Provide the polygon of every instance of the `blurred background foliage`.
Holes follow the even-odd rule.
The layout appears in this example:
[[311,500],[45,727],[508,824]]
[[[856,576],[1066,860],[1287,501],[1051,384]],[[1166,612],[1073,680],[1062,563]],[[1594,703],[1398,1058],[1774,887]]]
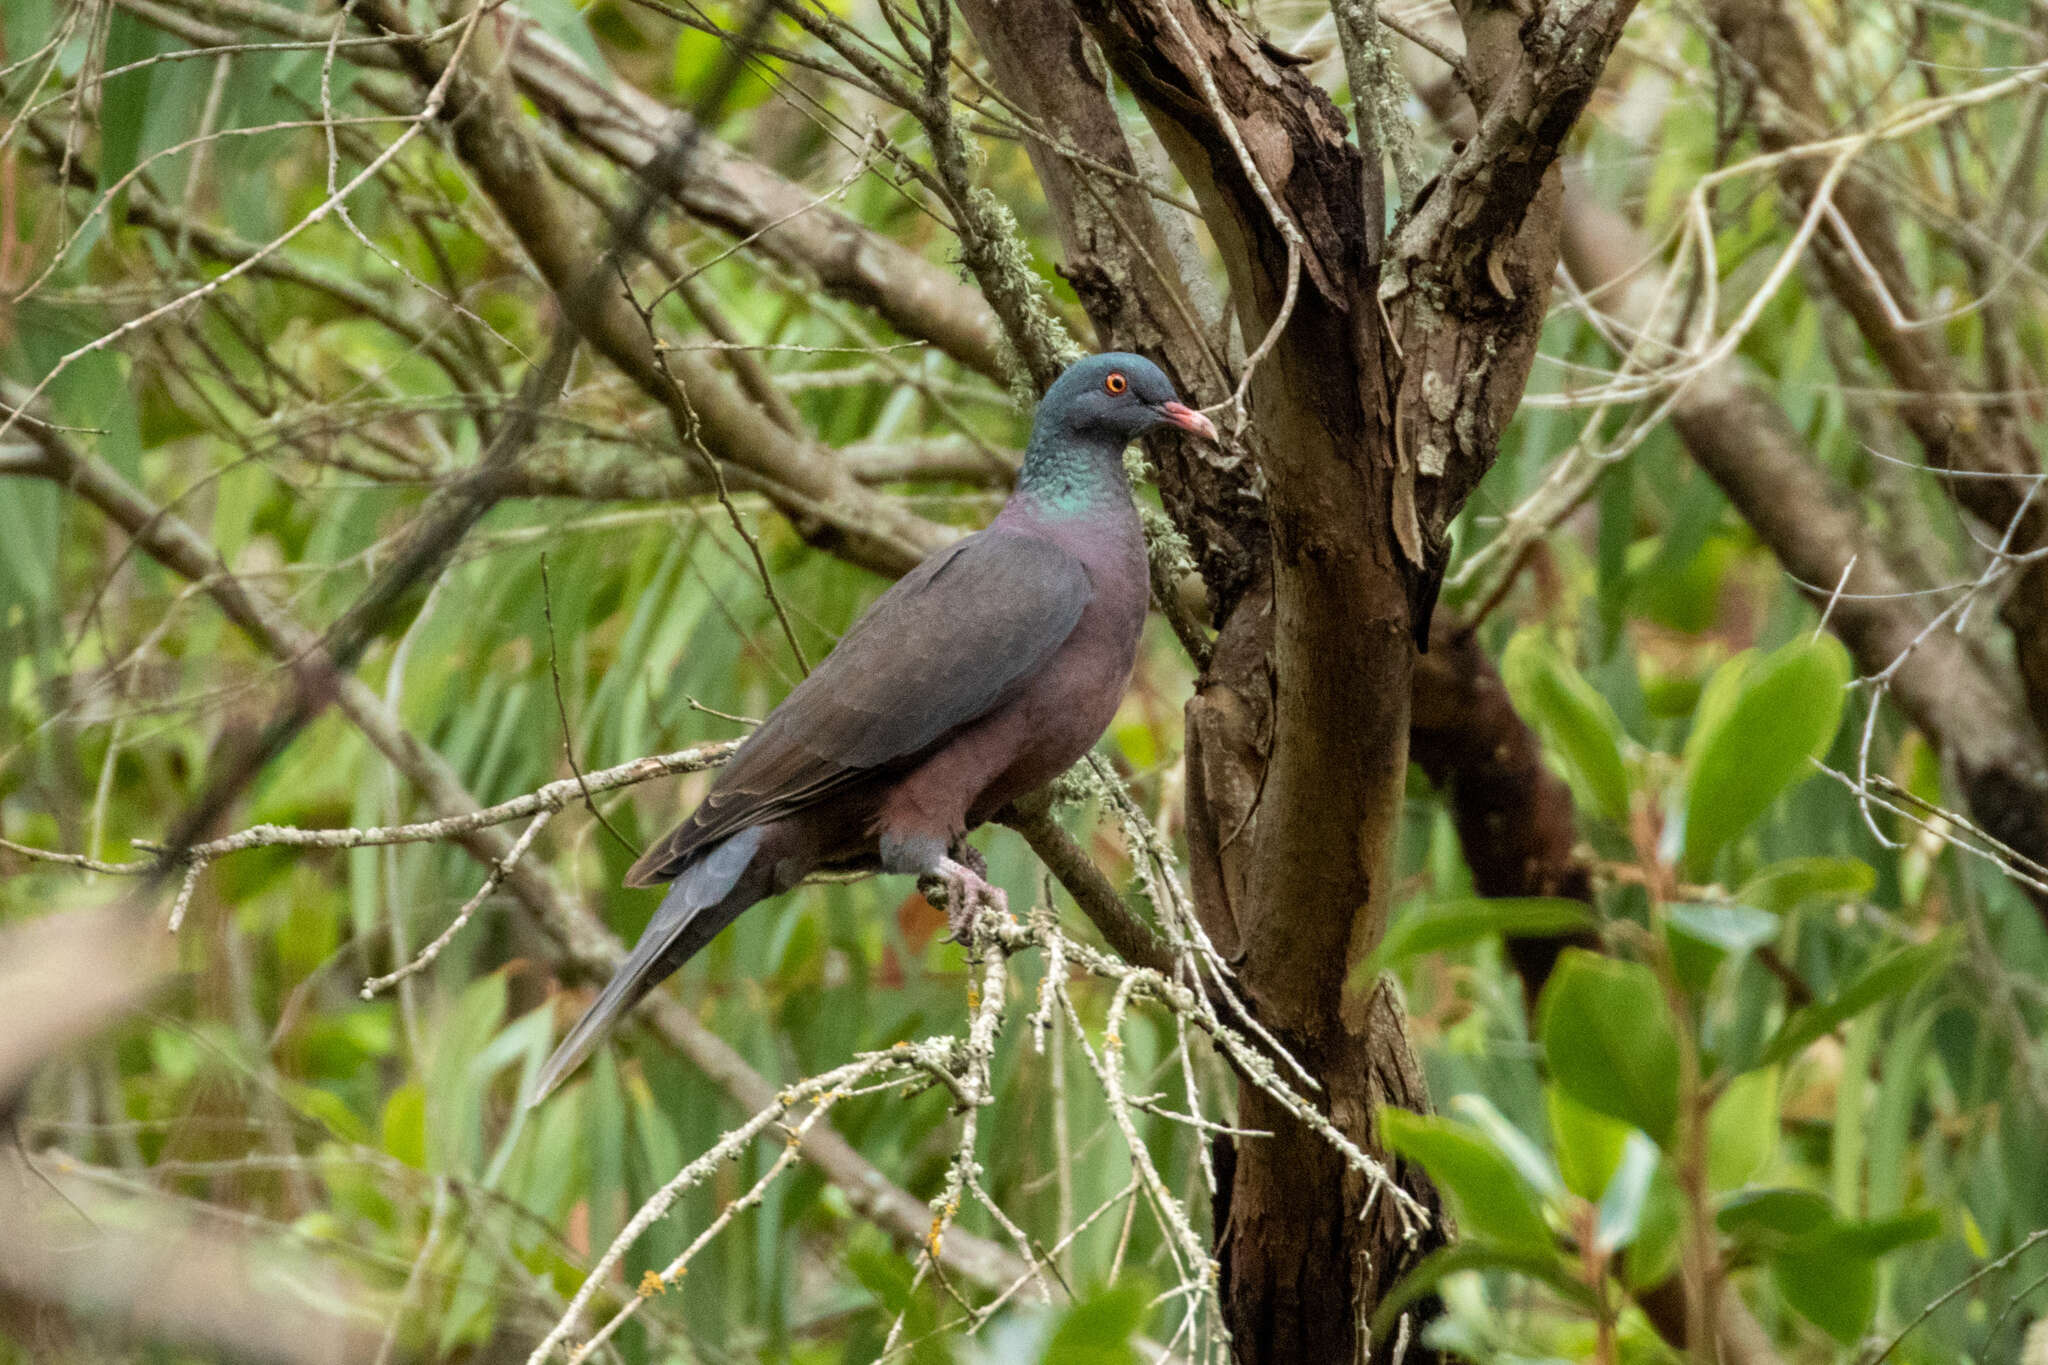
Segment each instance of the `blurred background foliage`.
[[[1817,614],[1666,427],[1652,427],[1490,603],[1452,589],[1574,796],[1597,902],[1479,901],[1441,797],[1413,778],[1394,927],[1368,966],[1398,973],[1439,1117],[1390,1116],[1387,1136],[1450,1194],[1465,1240],[1412,1286],[1443,1295],[1436,1343],[1475,1360],[1676,1358],[1628,1298],[1673,1273],[1689,1201],[1716,1226],[1728,1274],[1784,1361],[1868,1360],[1910,1325],[1891,1361],[2014,1361],[2047,1303],[2048,1247],[1923,1308],[2048,1225],[2048,941],[2036,910],[1998,869],[1857,800],[1813,765],[1856,768],[1867,702]],[[144,1187],[342,1263],[366,1289],[342,1308],[416,1359],[522,1359],[638,1203],[743,1116],[715,1081],[632,1029],[546,1107],[522,1114],[517,1097],[569,1014],[548,943],[498,896],[427,971],[370,1000],[359,987],[414,954],[478,888],[481,869],[450,844],[343,850],[261,848],[220,858],[199,881],[178,944],[185,970],[141,1017],[41,1076],[17,1125],[37,1165],[117,1191]],[[553,316],[524,254],[437,138],[423,137],[273,257],[303,279],[257,270],[63,365],[39,410],[214,547],[226,569],[316,627],[354,599],[430,490],[475,457]],[[402,633],[377,644],[359,673],[486,803],[583,771],[743,733],[799,676],[744,542],[696,485],[649,402],[586,356],[534,455],[563,492],[500,504]],[[4,8],[4,367],[16,399],[76,350],[226,268],[211,238],[273,242],[398,134],[348,47],[282,45],[236,6],[12,0]],[[800,1163],[605,1348],[621,1361],[872,1360],[900,1312],[914,1361],[1129,1361],[1181,1321],[1165,1239],[1130,1192],[1131,1164],[1069,1032],[1041,1053],[1013,1020],[980,1153],[988,1189],[1043,1252],[1092,1210],[1107,1211],[1058,1251],[1060,1306],[1009,1305],[976,1335],[945,1329],[955,1305],[817,1169]],[[139,854],[282,693],[283,672],[206,599],[50,479],[0,478],[0,837],[119,863]],[[972,527],[994,508],[1028,420],[1004,388],[710,230],[669,217],[656,233],[821,442],[859,455],[932,461],[882,485],[928,518]],[[765,1078],[782,1085],[900,1040],[962,1027],[970,983],[938,916],[900,880],[815,886],[744,916],[668,988]],[[1795,270],[1740,353],[1885,534],[1949,579],[1973,546],[1936,482],[1919,471],[1854,332]],[[1658,232],[1679,219],[1702,175],[1753,148],[1718,119],[1712,43],[1684,4],[1642,11],[1574,148],[1583,188]],[[918,158],[924,132],[903,112],[779,56],[741,83],[720,135],[934,263],[953,249],[917,188],[860,149],[868,130]],[[1897,104],[1919,69],[1981,74],[2040,60],[2040,14],[2019,0],[1809,6],[1834,91]],[[1458,532],[1468,557],[1574,442],[1597,448],[1630,417],[1581,398],[1615,368],[1614,339],[1560,291],[1526,404]],[[708,79],[727,7],[533,0],[522,11],[605,78],[684,106]],[[349,722],[328,713],[244,794],[228,825],[361,826],[416,817],[416,802]],[[1178,833],[1187,657],[1157,620],[1105,752],[1161,830]],[[808,655],[822,654],[884,581],[814,550],[744,489],[734,495]],[[848,1098],[832,1121],[884,1175],[922,1199],[940,1190],[958,1126],[946,1093]],[[573,806],[530,855],[630,940],[655,899],[617,886],[633,851]],[[1888,169],[1934,199],[1948,195],[1942,137],[1969,139],[1988,178],[2039,129],[2038,87],[1888,149]],[[1752,175],[1711,199],[1722,293],[1741,299],[1790,238],[1771,180]],[[606,1295],[620,1302],[770,1167],[782,1144],[764,1139],[693,1191],[632,1250]],[[1055,305],[1085,334],[1028,161],[1002,127],[971,127],[983,181],[1015,215]],[[0,851],[0,916],[23,919],[119,897],[123,881]],[[1927,740],[1881,707],[1869,762],[1930,803],[1958,804]],[[1121,1041],[1132,1093],[1184,1096],[1172,1017],[1134,1011]],[[708,785],[701,774],[635,786],[598,802],[625,841],[642,846]],[[1571,951],[1530,1001],[1500,939],[1599,923],[1619,957]],[[1342,98],[1343,74],[1319,6],[1270,2],[1257,18]],[[60,1321],[9,1322],[8,1360],[118,1359],[128,1349]],[[2039,238],[2015,282],[2028,424],[2042,428]],[[1200,1214],[1204,1144],[1183,1124],[1141,1113],[1143,1141]],[[981,840],[1015,906],[1052,895],[1024,844],[1001,830]],[[1971,289],[1966,262],[1916,224],[1904,240],[1930,297]],[[1083,801],[1060,814],[1120,885],[1133,873],[1117,824]],[[707,344],[702,313],[670,291],[652,315],[672,345]],[[200,54],[164,15],[234,26],[238,48]],[[1226,1069],[1197,1046],[1194,1083],[1221,1122]],[[1972,364],[1985,332],[1965,313],[1940,334]],[[1013,964],[1019,1021],[1043,962]],[[303,281],[351,281],[381,314]],[[1109,988],[1076,981],[1099,1033]],[[868,0],[833,9],[880,33]],[[332,7],[292,11],[342,33]]]

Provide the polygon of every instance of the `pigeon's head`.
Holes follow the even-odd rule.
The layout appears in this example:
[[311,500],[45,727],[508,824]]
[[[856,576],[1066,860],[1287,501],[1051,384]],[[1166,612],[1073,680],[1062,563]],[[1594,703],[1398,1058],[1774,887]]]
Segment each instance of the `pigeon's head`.
[[1159,427],[1175,427],[1216,440],[1216,430],[1208,418],[1181,402],[1170,380],[1154,363],[1136,354],[1111,352],[1087,357],[1070,366],[1049,389],[1039,407],[1039,424],[1057,423],[1062,435],[1083,440],[1107,440],[1119,447]]

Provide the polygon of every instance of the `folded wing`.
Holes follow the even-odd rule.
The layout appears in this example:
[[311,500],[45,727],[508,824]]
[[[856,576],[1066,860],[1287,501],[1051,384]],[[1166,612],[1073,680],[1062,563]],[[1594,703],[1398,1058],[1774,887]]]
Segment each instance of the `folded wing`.
[[906,767],[941,744],[947,736],[996,708],[1044,665],[1073,631],[1093,591],[1085,569],[1075,556],[1047,540],[997,527],[971,536],[929,558],[890,589],[733,755],[701,807],[649,850],[628,873],[627,885],[640,886],[671,880],[703,851],[739,831],[824,801],[851,782],[894,767]]

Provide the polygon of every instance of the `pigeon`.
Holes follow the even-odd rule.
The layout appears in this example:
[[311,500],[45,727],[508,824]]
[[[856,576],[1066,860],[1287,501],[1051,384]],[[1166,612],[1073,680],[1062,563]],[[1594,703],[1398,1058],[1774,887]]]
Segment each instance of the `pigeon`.
[[1180,401],[1168,377],[1141,355],[1106,352],[1073,363],[1044,394],[1012,495],[988,527],[932,554],[887,591],[733,753],[701,805],[633,864],[625,885],[669,887],[637,945],[547,1062],[536,1087],[536,1103],[580,1065],[615,1021],[754,903],[792,889],[813,872],[850,870],[910,875],[943,891],[953,937],[966,943],[979,913],[1008,909],[963,835],[1080,760],[1107,728],[1129,683],[1148,601],[1148,570],[1140,522],[1123,469],[1122,452],[1132,440],[1166,426],[1217,439],[1210,420]]

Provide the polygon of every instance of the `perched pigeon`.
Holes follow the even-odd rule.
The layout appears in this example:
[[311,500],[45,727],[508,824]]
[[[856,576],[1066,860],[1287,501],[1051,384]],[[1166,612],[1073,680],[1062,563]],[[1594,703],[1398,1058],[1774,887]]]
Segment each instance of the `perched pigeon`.
[[627,886],[671,885],[633,952],[548,1061],[536,1092],[543,1097],[589,1054],[611,1024],[753,903],[792,888],[814,870],[865,868],[943,883],[954,934],[963,940],[981,908],[1005,909],[1004,893],[954,856],[964,833],[1059,774],[1088,751],[1109,723],[1127,686],[1147,605],[1148,573],[1140,525],[1122,470],[1121,452],[1134,438],[1168,425],[1215,438],[1211,422],[1182,403],[1158,367],[1135,354],[1109,353],[1076,362],[1042,400],[1014,493],[990,526],[933,555],[889,589],[736,751],[695,813],[650,848],[626,875]]

